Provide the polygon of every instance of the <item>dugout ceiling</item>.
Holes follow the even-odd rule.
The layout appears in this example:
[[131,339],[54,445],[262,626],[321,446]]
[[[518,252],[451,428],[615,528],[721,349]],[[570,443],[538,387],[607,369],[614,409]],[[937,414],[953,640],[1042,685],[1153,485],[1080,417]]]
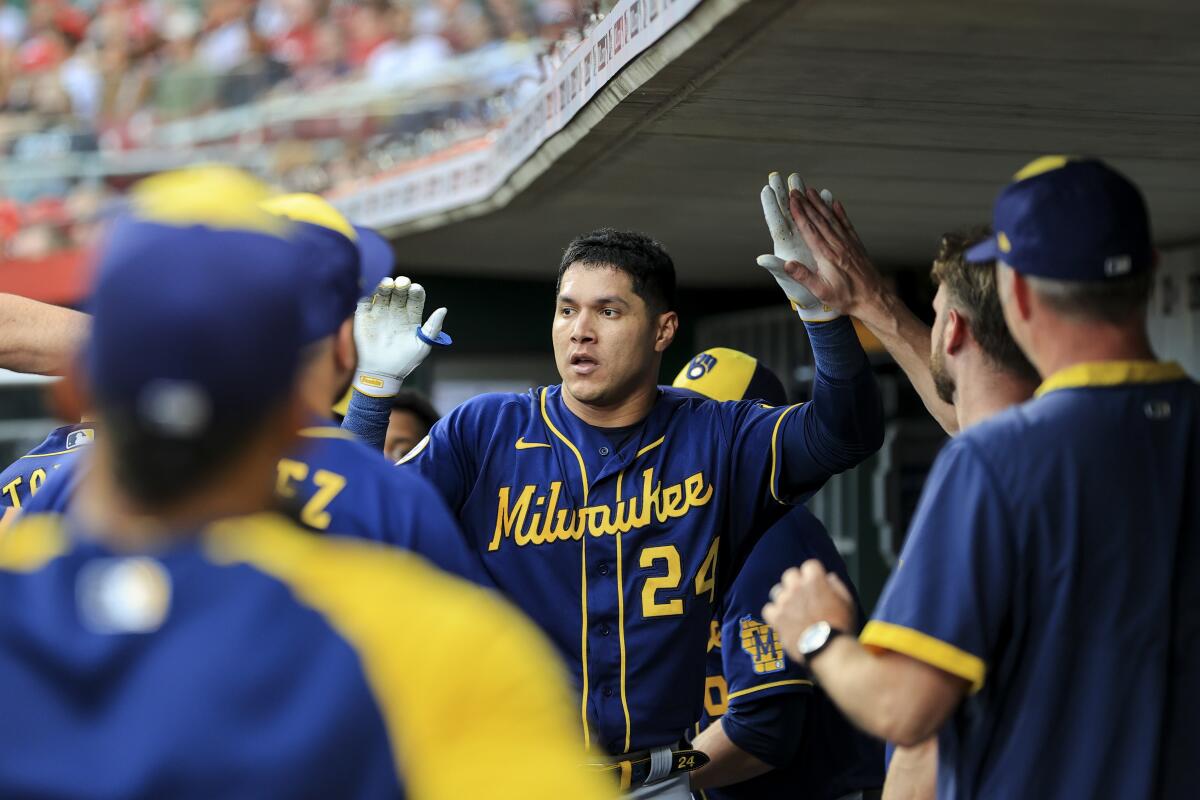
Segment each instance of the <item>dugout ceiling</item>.
[[627,84],[596,98],[570,126],[538,152],[504,206],[484,205],[442,218],[432,230],[399,229],[397,251],[404,266],[447,274],[548,275],[570,236],[603,225],[641,228],[664,240],[676,259],[682,282],[693,284],[760,284],[753,257],[770,247],[756,197],[769,169],[798,170],[814,185],[830,187],[845,201],[872,255],[887,268],[926,265],[940,231],[987,220],[993,195],[1008,176],[1034,155],[1050,152],[1087,153],[1106,157],[1136,180],[1147,194],[1159,245],[1166,247],[1200,240],[1200,4],[1192,0],[741,0],[706,0],[692,15],[628,68]]

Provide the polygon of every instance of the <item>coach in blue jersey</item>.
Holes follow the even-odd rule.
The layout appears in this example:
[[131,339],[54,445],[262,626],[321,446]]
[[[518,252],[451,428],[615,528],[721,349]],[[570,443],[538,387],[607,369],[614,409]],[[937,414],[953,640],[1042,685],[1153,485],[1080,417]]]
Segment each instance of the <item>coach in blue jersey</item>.
[[[780,564],[797,564],[814,557],[852,588],[845,564],[824,527],[803,505],[792,509],[759,540],[721,600],[709,634],[703,716],[691,745],[711,758],[708,764],[692,774],[692,790],[706,800],[773,800],[799,795],[814,800],[875,796],[883,781],[883,755],[880,743],[855,730],[814,683],[805,668],[784,655],[783,644],[761,620],[761,610],[779,574]],[[785,389],[774,373],[750,355],[726,348],[712,348],[697,355],[679,374],[672,385],[721,402],[756,398],[776,407],[788,404]]]
[[[803,657],[831,697],[862,727],[905,745],[939,736],[938,797],[1191,797],[1198,779],[1193,728],[1200,701],[1200,508],[1196,488],[1200,465],[1200,389],[1177,365],[1155,361],[1144,320],[1155,258],[1143,199],[1130,181],[1098,161],[1046,156],[1023,168],[996,201],[993,238],[968,253],[969,260],[998,260],[997,284],[1006,321],[1014,339],[1045,379],[1033,399],[966,430],[943,449],[929,478],[901,559],[859,644],[837,632],[852,624],[852,607],[816,561],[787,573],[765,615],[796,657]],[[841,222],[832,216],[823,223],[836,233]]]
[[700,763],[668,755],[700,714],[705,646],[717,596],[718,572],[731,570],[765,530],[837,472],[852,467],[875,451],[882,440],[882,414],[875,380],[849,320],[822,308],[815,312],[827,321],[805,321],[817,362],[812,403],[768,409],[754,402],[718,403],[658,388],[661,357],[677,332],[674,264],[661,246],[645,235],[604,229],[572,241],[560,263],[551,333],[562,384],[519,394],[491,394],[472,399],[448,414],[401,463],[430,479],[446,498],[497,586],[548,632],[573,671],[579,688],[580,746],[625,758],[627,783],[672,797],[687,795],[687,778],[669,773]]
[[[385,459],[329,420],[332,400],[343,393],[359,365],[356,350],[354,316],[356,304],[365,287],[376,287],[393,266],[389,246],[372,231],[351,226],[330,204],[315,195],[282,195],[265,201],[266,211],[294,222],[288,235],[303,245],[303,257],[294,265],[295,279],[289,288],[302,298],[305,344],[298,387],[310,415],[297,447],[278,463],[276,491],[286,511],[309,529],[374,540],[420,553],[439,566],[480,583],[489,582],[476,554],[467,548],[454,518],[436,492],[418,475],[395,470]],[[66,467],[47,484],[37,498],[26,502],[33,511],[64,510],[78,481],[77,469]],[[397,297],[390,278],[386,313],[421,315],[421,309]]]
[[565,679],[554,667],[528,682],[521,658],[553,658],[533,628],[493,596],[400,551],[306,532],[266,510],[272,502],[276,462],[307,412],[292,390],[305,337],[300,302],[289,290],[299,249],[254,202],[266,188],[233,170],[209,168],[151,178],[133,191],[131,215],[117,222],[103,246],[93,298],[94,333],[63,394],[86,393],[102,427],[70,518],[29,514],[0,539],[0,797],[216,798],[403,797],[604,798],[607,788],[577,765]]

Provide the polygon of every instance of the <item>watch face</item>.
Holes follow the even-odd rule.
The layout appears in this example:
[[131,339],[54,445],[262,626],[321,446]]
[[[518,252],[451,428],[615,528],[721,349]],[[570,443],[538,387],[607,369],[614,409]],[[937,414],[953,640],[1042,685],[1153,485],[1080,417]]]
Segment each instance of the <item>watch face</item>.
[[800,643],[800,649],[803,654],[807,656],[822,647],[826,642],[830,636],[832,629],[828,622],[822,621],[807,628],[802,635]]

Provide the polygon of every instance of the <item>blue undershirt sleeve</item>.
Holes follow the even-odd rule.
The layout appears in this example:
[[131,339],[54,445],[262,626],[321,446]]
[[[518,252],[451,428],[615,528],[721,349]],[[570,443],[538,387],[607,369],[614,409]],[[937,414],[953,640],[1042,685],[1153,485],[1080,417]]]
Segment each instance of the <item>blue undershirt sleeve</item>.
[[383,451],[389,422],[393,398],[376,398],[365,395],[357,391],[353,391],[346,415],[342,424],[342,428],[352,433],[365,443],[378,450]]

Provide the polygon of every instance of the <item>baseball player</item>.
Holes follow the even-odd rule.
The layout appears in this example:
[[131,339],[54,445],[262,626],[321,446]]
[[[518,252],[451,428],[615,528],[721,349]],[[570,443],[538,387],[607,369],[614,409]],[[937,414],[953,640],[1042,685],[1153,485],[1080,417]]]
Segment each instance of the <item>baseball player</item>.
[[[946,408],[954,415],[952,423],[942,423],[952,435],[1032,397],[1040,378],[1012,338],[1006,326],[996,287],[994,264],[967,264],[965,258],[966,249],[992,235],[989,229],[943,235],[930,275],[938,288],[933,303],[935,318],[932,330],[917,319],[886,285],[855,234],[842,205],[834,206],[847,236],[837,242],[845,254],[825,276],[825,300],[847,311],[874,330],[933,409]],[[915,748],[899,748],[890,759],[884,799],[931,800],[935,797],[937,742],[933,737]],[[916,356],[924,347],[926,356]]]
[[[232,170],[212,168],[154,177],[133,192],[133,215],[115,224],[102,252],[93,299],[95,327],[81,364],[64,391],[86,391],[106,434],[97,441],[71,517],[27,515],[0,540],[0,747],[0,795],[7,797],[245,798],[376,797],[600,798],[612,791],[576,764],[565,680],[542,638],[504,602],[407,554],[361,541],[315,536],[270,512],[277,461],[308,411],[292,390],[307,337],[300,298],[289,290],[301,246],[255,203],[265,188]],[[524,658],[541,659],[539,681],[526,680]]]
[[[703,713],[691,745],[710,757],[709,763],[692,774],[693,793],[708,800],[782,798],[800,794],[820,800],[877,795],[883,780],[883,756],[880,744],[855,730],[825,696],[802,666],[789,660],[773,630],[762,622],[761,610],[783,564],[798,564],[815,557],[851,587],[846,567],[824,527],[806,508],[798,505],[762,536],[720,602],[709,636]],[[697,355],[678,375],[672,385],[722,402],[756,398],[778,407],[788,404],[784,387],[774,373],[747,354],[726,348],[712,348]]]
[[[468,549],[444,503],[420,476],[393,469],[386,460],[330,421],[330,406],[356,373],[368,376],[381,346],[390,348],[389,357],[419,363],[431,349],[414,335],[409,316],[421,317],[424,301],[423,288],[402,278],[395,282],[385,277],[393,266],[390,247],[372,231],[351,226],[330,204],[315,195],[284,195],[264,202],[267,212],[294,222],[288,234],[303,245],[304,259],[296,265],[297,274],[290,289],[303,297],[306,347],[298,386],[309,413],[308,424],[300,430],[298,446],[278,464],[276,492],[285,510],[307,528],[375,540],[421,553],[440,567],[480,583],[488,583],[476,554]],[[60,471],[30,507],[36,511],[62,511],[69,505],[80,471],[69,466]],[[353,315],[363,286],[382,286],[356,326]],[[430,338],[438,336],[445,309],[432,314],[426,325]],[[79,410],[63,409],[67,415]]]
[[[843,587],[813,560],[785,574],[763,615],[839,706],[863,728],[910,747],[938,734],[938,797],[1191,797],[1197,780],[1192,713],[1200,709],[1200,517],[1195,478],[1200,463],[1200,389],[1176,364],[1157,362],[1149,345],[1145,317],[1155,258],[1144,201],[1132,182],[1099,161],[1050,155],[1024,167],[995,202],[994,236],[967,253],[968,261],[997,261],[996,278],[1003,314],[1014,339],[1045,379],[1033,399],[963,431],[941,451],[923,494],[897,570],[859,641],[838,634],[853,623],[853,608]],[[812,247],[820,262],[846,260],[844,224],[808,197],[803,203],[823,241]],[[826,289],[817,279],[804,279],[816,293]]]
[[64,465],[73,461],[94,438],[95,430],[93,423],[85,421],[57,428],[50,433],[45,440],[0,472],[0,505],[6,513],[22,510],[22,503],[38,492],[47,479]]
[[[674,265],[661,246],[644,235],[604,229],[572,241],[559,267],[552,337],[562,384],[519,394],[489,394],[469,400],[442,419],[401,463],[427,477],[446,498],[496,585],[548,633],[573,672],[579,692],[580,742],[591,751],[615,755],[622,782],[640,796],[688,797],[687,772],[703,764],[703,754],[673,752],[700,714],[705,645],[715,608],[720,569],[731,575],[758,536],[835,472],[850,468],[874,452],[882,440],[882,414],[875,380],[849,320],[823,307],[784,273],[776,276],[804,320],[817,364],[812,403],[770,409],[753,402],[713,403],[657,386],[662,354],[677,330]],[[803,244],[783,222],[786,191],[776,175],[780,195],[768,187],[778,248],[793,252]],[[355,393],[347,425],[370,400]]]

